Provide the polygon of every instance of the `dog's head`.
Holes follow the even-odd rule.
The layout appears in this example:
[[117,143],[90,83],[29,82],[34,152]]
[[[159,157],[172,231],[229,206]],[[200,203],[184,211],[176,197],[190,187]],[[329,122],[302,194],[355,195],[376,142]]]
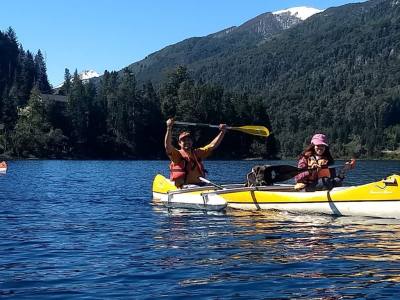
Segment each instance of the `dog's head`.
[[271,185],[272,183],[271,172],[268,171],[270,167],[269,165],[257,165],[252,168],[252,172],[250,172],[247,176],[247,185],[250,186],[254,186]]

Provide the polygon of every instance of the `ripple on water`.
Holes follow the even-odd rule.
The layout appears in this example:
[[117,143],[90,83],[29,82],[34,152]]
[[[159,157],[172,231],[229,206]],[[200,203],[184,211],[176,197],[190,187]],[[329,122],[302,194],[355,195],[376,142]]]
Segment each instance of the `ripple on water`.
[[[322,216],[318,215],[298,215],[281,212],[250,212],[230,210],[224,213],[208,213],[186,210],[170,210],[150,202],[152,177],[165,168],[167,162],[143,161],[19,161],[10,163],[10,173],[0,178],[2,186],[0,209],[0,296],[5,298],[32,299],[80,299],[155,299],[159,298],[240,299],[376,299],[392,299],[400,290],[400,220]],[[348,179],[351,183],[369,182],[399,170],[399,162],[360,162]],[[242,182],[244,175],[255,162],[208,162],[208,168],[211,174],[224,174],[236,182]],[[227,182],[219,175],[214,176],[215,182]]]

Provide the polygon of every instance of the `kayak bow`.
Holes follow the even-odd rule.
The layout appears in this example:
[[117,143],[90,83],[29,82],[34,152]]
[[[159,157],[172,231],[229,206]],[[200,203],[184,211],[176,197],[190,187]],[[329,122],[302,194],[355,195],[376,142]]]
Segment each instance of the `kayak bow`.
[[159,202],[170,208],[186,208],[216,211],[224,210],[226,208],[227,204],[225,200],[219,197],[212,199],[212,200],[208,198],[208,193],[215,191],[219,187],[211,186],[189,186],[179,190],[174,184],[174,183],[158,173],[154,179],[153,184],[153,199],[157,202]]

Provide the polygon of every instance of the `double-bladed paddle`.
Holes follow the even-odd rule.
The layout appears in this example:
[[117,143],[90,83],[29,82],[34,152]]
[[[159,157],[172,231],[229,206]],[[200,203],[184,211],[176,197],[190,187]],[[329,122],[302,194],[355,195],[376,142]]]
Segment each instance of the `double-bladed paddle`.
[[[263,127],[265,126],[250,125],[247,125],[238,127],[227,126],[225,129],[238,131],[249,134],[264,137],[268,137],[270,133],[268,129],[269,128]],[[187,122],[175,121],[174,124],[178,125],[191,126],[206,127],[215,128],[219,128],[219,125],[213,125],[201,123],[195,123]]]
[[210,185],[214,186],[219,189],[224,189],[224,187],[215,183],[214,183],[207,179],[203,177],[199,177],[199,180]]
[[[271,166],[266,166],[264,172],[264,176],[270,180],[270,183],[275,183],[284,181],[288,180],[301,173],[307,171],[311,171],[316,169],[308,168],[300,168],[290,165],[269,165]],[[333,168],[342,168],[342,171],[345,172],[350,169],[353,169],[355,165],[355,159],[351,159],[350,161],[342,165],[335,165],[322,167],[321,170]]]

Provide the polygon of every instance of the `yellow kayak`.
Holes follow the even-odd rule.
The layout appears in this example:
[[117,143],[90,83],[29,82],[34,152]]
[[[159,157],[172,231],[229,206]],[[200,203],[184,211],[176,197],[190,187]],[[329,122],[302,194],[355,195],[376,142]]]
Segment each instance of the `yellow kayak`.
[[[221,197],[214,197],[212,200],[207,198],[210,193],[218,189],[218,187],[208,185],[206,186],[188,186],[182,189],[178,189],[173,182],[159,174],[154,178],[153,185],[153,199],[157,202],[161,203],[168,207],[175,208],[186,208],[216,211],[224,210],[227,206],[227,202]],[[238,185],[231,185],[222,187],[226,188],[232,188],[240,186]]]
[[[215,196],[214,192],[221,190],[225,191],[242,189],[245,184],[232,184],[217,186],[208,185],[202,186],[189,185],[184,188],[180,189],[175,186],[173,182],[159,174],[154,177],[152,191],[154,200],[168,207],[175,208],[186,208],[206,210],[217,211],[224,210],[228,205],[227,201],[224,198]],[[294,186],[290,185],[291,189]],[[212,195],[212,198],[208,197]]]
[[329,191],[301,192],[295,191],[291,185],[277,185],[257,187],[246,187],[239,185],[227,185],[220,189],[212,186],[182,189],[178,189],[167,179],[161,175],[157,175],[153,183],[153,196],[157,199],[163,198],[163,202],[181,202],[188,198],[192,203],[205,204],[219,203],[221,210],[224,200],[228,208],[248,210],[281,210],[299,213],[316,213],[353,216],[366,216],[388,218],[400,218],[400,175],[392,175],[382,180],[364,185],[334,188]]

